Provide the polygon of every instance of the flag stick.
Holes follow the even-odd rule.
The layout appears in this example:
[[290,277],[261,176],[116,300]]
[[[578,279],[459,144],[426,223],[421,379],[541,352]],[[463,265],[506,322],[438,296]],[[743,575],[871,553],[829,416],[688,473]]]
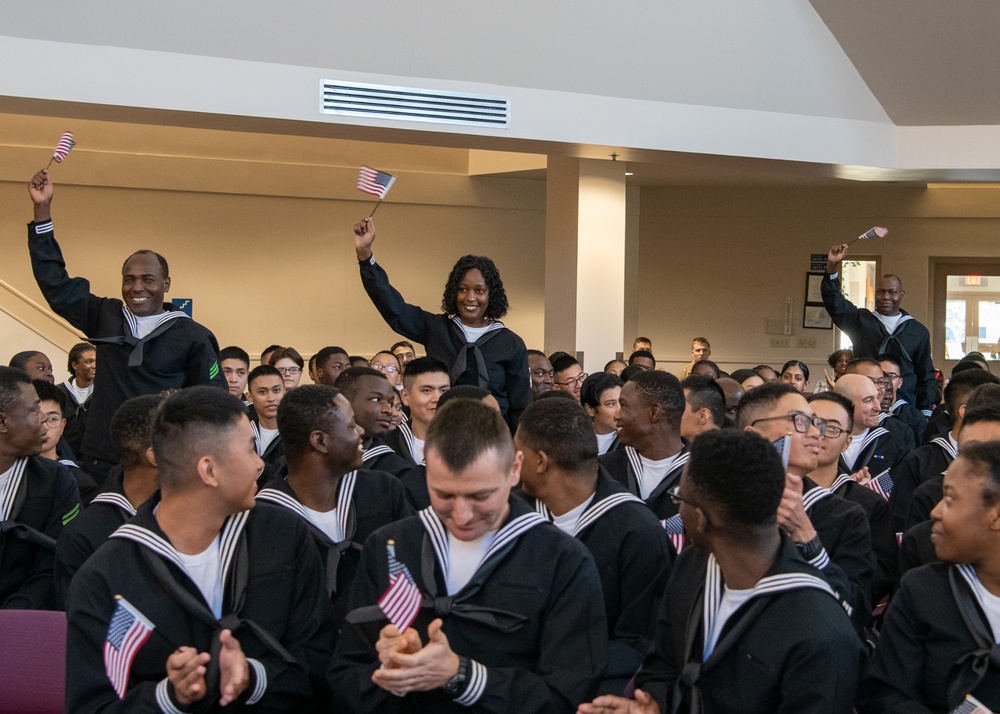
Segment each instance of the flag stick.
[[373,209],[368,218],[371,219],[374,214],[382,203],[382,199],[378,199],[380,200],[376,203],[376,205]]
[[51,164],[54,160],[54,156],[53,156],[45,168],[46,171],[50,168]]

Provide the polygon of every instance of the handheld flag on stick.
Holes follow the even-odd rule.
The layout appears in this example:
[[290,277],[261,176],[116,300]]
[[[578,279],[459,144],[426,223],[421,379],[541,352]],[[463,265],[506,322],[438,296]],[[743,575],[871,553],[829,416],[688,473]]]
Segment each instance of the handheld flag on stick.
[[71,132],[64,132],[61,137],[46,169],[50,167],[53,160],[60,164],[64,160],[75,145],[75,141]]
[[888,500],[892,490],[894,482],[889,469],[887,469],[878,475],[872,478],[864,485],[868,488],[874,491]]
[[859,240],[878,238],[884,238],[889,232],[887,228],[883,227],[873,227],[846,245],[850,245]]
[[396,559],[395,552],[395,544],[393,540],[387,542],[389,586],[378,602],[379,607],[394,626],[402,633],[410,626],[418,614],[422,600],[422,596],[407,567]]
[[660,522],[664,528],[668,537],[674,546],[676,552],[679,554],[684,546],[685,538],[685,533],[680,513]]
[[117,604],[110,620],[104,644],[104,661],[106,673],[120,699],[124,698],[128,683],[132,663],[137,653],[156,627],[132,605],[120,595],[116,595]]
[[372,217],[394,183],[397,178],[392,175],[372,168],[367,166],[361,166],[357,188],[362,191],[373,195],[378,196],[379,200],[369,217]]

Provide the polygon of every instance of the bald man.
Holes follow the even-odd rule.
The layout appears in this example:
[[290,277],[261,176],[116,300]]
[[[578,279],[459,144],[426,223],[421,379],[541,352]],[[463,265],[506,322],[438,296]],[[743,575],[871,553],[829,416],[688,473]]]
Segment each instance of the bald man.
[[[881,412],[879,387],[868,377],[856,374],[845,374],[836,382],[833,391],[849,399],[854,405],[852,439],[850,444],[841,455],[840,471],[857,476],[861,472],[860,480],[875,479],[884,474],[891,475],[891,470],[901,462],[908,452],[905,444],[878,423]],[[892,490],[883,486],[886,495]],[[867,468],[867,473],[862,472]]]
[[834,323],[850,337],[856,357],[875,358],[888,353],[901,361],[900,374],[903,383],[898,389],[898,396],[912,404],[929,418],[935,403],[935,379],[928,329],[899,307],[905,293],[899,276],[885,274],[877,279],[875,293],[875,312],[857,307],[844,297],[841,290],[840,265],[847,253],[847,243],[832,247],[829,252],[825,274],[821,284],[823,302]]
[[853,359],[847,366],[845,374],[859,374],[868,378],[875,384],[879,391],[880,405],[879,425],[885,428],[904,443],[909,451],[914,450],[918,443],[913,429],[886,408],[886,394],[892,392],[892,382],[885,374],[879,362],[865,358]]

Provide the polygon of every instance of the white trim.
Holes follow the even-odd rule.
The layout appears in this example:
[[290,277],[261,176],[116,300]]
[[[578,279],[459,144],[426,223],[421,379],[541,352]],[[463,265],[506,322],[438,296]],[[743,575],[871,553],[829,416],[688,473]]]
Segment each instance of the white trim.
[[486,667],[474,660],[470,660],[469,683],[462,695],[454,700],[454,702],[463,706],[472,706],[480,699],[485,690],[487,684],[488,674]]
[[257,660],[252,658],[247,658],[247,663],[253,668],[256,678],[254,690],[246,702],[247,705],[253,705],[260,701],[266,692],[268,682],[266,670],[263,664]]
[[5,521],[12,517],[12,511],[15,499],[21,484],[28,460],[27,457],[21,457],[15,461],[11,468],[12,473],[4,487],[0,493],[0,521]]
[[136,510],[129,500],[124,496],[120,494],[111,492],[104,492],[96,496],[91,502],[91,504],[98,503],[104,503],[114,505],[131,517],[136,516]]

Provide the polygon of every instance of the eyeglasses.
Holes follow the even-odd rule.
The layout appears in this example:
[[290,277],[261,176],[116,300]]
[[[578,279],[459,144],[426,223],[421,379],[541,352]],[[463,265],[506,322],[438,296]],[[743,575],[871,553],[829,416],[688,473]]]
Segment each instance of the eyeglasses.
[[808,433],[810,426],[814,426],[819,430],[821,435],[826,435],[828,426],[826,419],[816,416],[812,416],[799,412],[794,413],[758,419],[751,422],[751,427],[761,422],[775,420],[792,420],[795,431],[801,433]]
[[841,427],[827,423],[821,430],[821,436],[828,438],[837,438],[846,431]]
[[61,415],[52,414],[45,416],[44,422],[47,426],[52,427],[56,426],[62,421],[63,417]]
[[391,374],[397,372],[398,370],[397,366],[389,365],[371,364],[370,367],[378,371],[384,371]]
[[712,524],[707,512],[696,502],[681,495],[680,485],[677,485],[667,491],[668,498],[673,504],[678,506],[682,503],[687,503],[692,507],[700,510],[704,517],[707,525],[711,528]]
[[302,368],[296,366],[292,367],[278,367],[277,369],[282,376],[291,375],[297,375],[302,372]]
[[882,379],[870,378],[873,382],[881,391],[885,391],[889,390],[892,386],[891,380],[884,378]]
[[585,381],[588,376],[588,373],[581,373],[575,377],[570,377],[567,381],[563,382],[554,382],[561,386],[572,386],[577,384],[581,384]]
[[897,374],[898,373],[887,372],[886,374],[885,372],[885,377],[890,380],[894,380],[899,379],[901,375]]

